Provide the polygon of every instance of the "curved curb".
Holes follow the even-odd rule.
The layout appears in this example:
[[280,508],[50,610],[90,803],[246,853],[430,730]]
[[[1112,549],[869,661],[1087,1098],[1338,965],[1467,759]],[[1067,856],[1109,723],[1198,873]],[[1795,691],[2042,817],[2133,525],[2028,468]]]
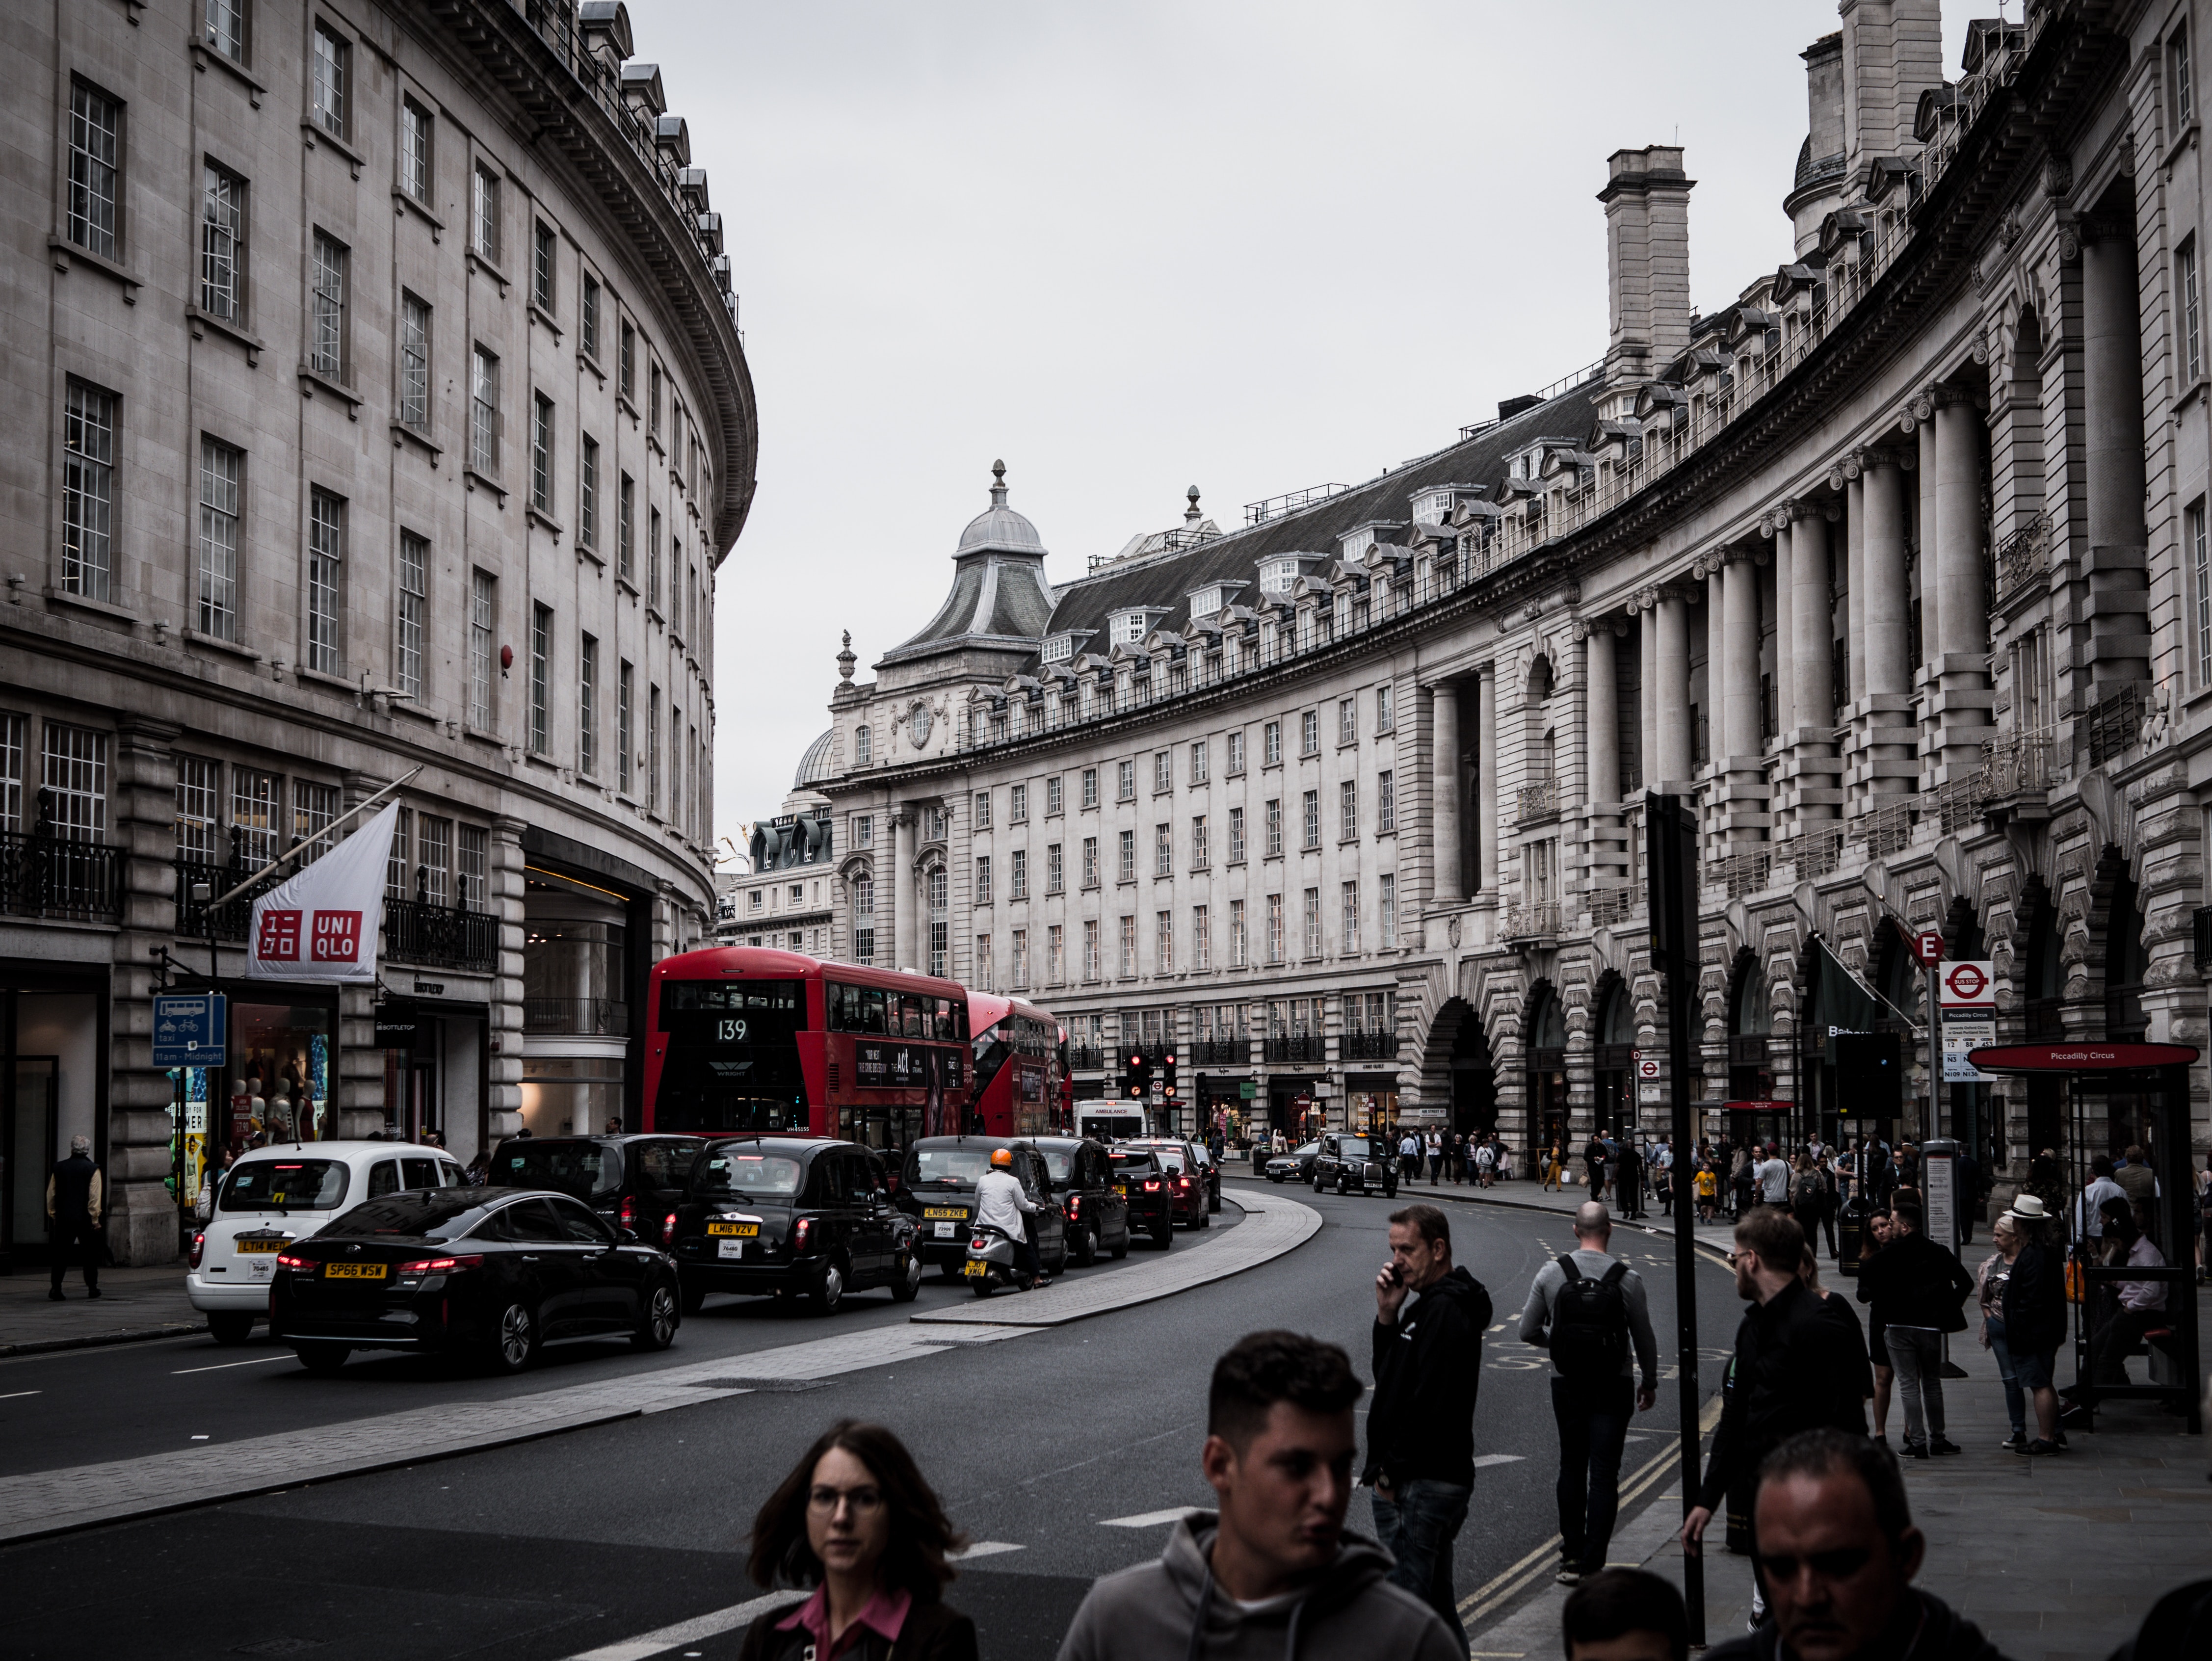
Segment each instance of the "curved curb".
[[1323,1218],[1316,1209],[1285,1197],[1223,1195],[1245,1214],[1244,1220],[1218,1240],[1092,1280],[1062,1283],[1006,1300],[977,1299],[970,1307],[928,1311],[910,1317],[912,1323],[1036,1328],[1053,1327],[1163,1299],[1259,1267],[1297,1248],[1319,1230]]

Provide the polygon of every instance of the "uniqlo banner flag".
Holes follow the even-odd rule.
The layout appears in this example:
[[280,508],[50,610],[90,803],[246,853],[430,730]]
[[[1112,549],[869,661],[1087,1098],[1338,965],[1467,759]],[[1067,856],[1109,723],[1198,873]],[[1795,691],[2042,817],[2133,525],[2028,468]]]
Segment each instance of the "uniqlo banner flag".
[[375,978],[387,866],[399,805],[395,800],[313,864],[308,865],[254,903],[249,936],[248,977],[303,981],[373,983]]

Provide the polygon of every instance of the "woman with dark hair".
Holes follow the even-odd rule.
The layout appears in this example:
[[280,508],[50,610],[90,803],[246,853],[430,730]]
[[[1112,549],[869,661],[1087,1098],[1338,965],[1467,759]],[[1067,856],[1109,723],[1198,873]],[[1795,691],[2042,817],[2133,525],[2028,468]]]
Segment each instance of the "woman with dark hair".
[[740,1661],[975,1661],[978,1646],[972,1621],[942,1603],[942,1590],[955,1574],[945,1558],[965,1545],[900,1440],[886,1427],[847,1420],[836,1423],[812,1445],[757,1514],[748,1570],[757,1585],[812,1585],[814,1594],[795,1609],[756,1619],[744,1640]]

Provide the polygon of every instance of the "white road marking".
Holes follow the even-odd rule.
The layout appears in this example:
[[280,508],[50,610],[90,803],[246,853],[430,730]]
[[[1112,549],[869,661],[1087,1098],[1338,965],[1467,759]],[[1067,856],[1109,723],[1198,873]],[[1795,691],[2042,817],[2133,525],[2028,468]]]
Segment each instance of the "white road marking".
[[43,1392],[36,1390],[1,1394],[0,1400],[15,1399],[24,1396],[33,1396]]
[[1132,1529],[1144,1529],[1178,1521],[1195,1507],[1188,1506],[1176,1507],[1110,1519],[1101,1519],[1101,1525]]
[[957,1554],[958,1561],[964,1563],[980,1558],[1025,1549],[1024,1546],[1019,1543],[994,1541],[983,1541],[972,1543],[963,1552]]
[[188,1369],[173,1370],[173,1376],[183,1376],[189,1374],[296,1359],[290,1352],[281,1354],[258,1358],[223,1364],[217,1364]]
[[693,1619],[579,1653],[568,1661],[641,1661],[682,1646],[714,1637],[750,1624],[758,1616],[802,1601],[805,1593],[784,1591],[750,1600]]
[[1476,1457],[1472,1463],[1476,1469],[1525,1461],[1527,1456],[1500,1453],[1493,1453]]

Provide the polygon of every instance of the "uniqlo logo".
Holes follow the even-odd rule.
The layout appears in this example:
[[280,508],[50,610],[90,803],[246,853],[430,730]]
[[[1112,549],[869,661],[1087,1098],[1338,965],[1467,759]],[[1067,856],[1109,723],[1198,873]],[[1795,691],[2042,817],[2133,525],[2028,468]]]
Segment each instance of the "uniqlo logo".
[[256,943],[255,954],[260,960],[296,962],[300,956],[301,912],[295,910],[272,910],[263,912],[259,934]]
[[358,961],[362,914],[359,911],[319,910],[315,914],[312,945],[313,961],[318,962],[353,963]]

